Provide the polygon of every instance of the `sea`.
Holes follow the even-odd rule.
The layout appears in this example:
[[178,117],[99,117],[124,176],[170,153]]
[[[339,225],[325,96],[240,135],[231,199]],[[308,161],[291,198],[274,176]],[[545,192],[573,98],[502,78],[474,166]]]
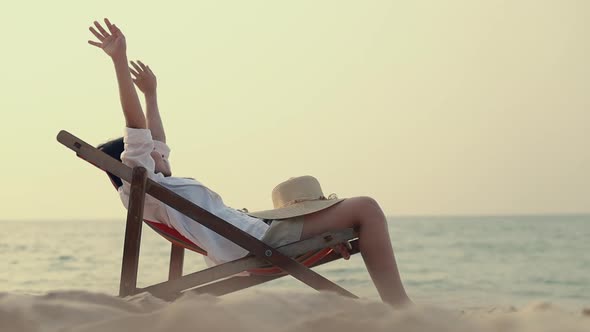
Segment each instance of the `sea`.
[[[401,276],[407,292],[414,302],[454,310],[463,310],[473,308],[520,308],[531,303],[550,303],[566,310],[577,311],[590,307],[590,215],[509,215],[501,216],[388,216],[390,235]],[[118,292],[123,245],[125,220],[70,220],[0,221],[0,293],[42,295],[52,292],[76,290],[114,295]],[[379,297],[364,266],[361,255],[356,255],[347,261],[341,260],[315,269],[323,275],[364,299],[378,301]],[[166,280],[170,248],[170,244],[147,227],[143,227],[138,283],[140,287]],[[253,288],[269,292],[315,292],[291,277],[286,277]],[[185,273],[194,272],[205,267],[202,257],[189,251],[185,257]]]

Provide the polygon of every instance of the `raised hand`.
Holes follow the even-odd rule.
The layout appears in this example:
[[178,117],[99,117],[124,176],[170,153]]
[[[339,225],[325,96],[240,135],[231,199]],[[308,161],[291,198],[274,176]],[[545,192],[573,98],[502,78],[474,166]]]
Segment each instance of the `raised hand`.
[[105,18],[104,21],[108,31],[104,29],[100,23],[94,20],[94,26],[89,28],[90,32],[100,41],[98,42],[90,40],[87,42],[92,45],[100,48],[108,55],[112,58],[117,58],[126,55],[126,42],[125,37],[116,25],[111,24],[109,20]]
[[155,94],[157,86],[157,80],[155,75],[149,67],[149,66],[144,65],[141,61],[137,60],[137,62],[131,61],[132,67],[129,67],[130,71],[134,78],[133,81],[138,88],[146,95],[151,95]]

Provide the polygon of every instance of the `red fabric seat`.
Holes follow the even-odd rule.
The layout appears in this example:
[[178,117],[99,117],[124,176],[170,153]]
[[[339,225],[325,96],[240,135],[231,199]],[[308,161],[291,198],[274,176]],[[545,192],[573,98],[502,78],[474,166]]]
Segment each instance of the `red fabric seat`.
[[[185,237],[173,228],[161,223],[147,220],[144,220],[148,226],[149,226],[155,231],[169,241],[184,248],[206,256],[207,252]],[[297,261],[309,267],[324,258],[332,252],[332,248],[326,248],[306,253],[296,258]],[[248,270],[249,273],[257,275],[274,275],[283,273],[281,269],[270,265],[269,267],[259,268]]]
[[152,229],[165,238],[171,242],[182,247],[193,251],[203,255],[207,256],[207,252],[182,235],[177,230],[166,225],[162,223],[146,220],[144,220]]

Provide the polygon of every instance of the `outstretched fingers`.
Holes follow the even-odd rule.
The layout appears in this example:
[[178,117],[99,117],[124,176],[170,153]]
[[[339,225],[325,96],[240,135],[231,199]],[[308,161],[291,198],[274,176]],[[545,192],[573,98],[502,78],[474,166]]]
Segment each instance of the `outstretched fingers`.
[[147,75],[155,77],[155,75],[149,66],[144,64],[144,63],[139,60],[137,60],[137,62],[141,68],[143,74],[147,74]]
[[101,34],[93,27],[89,27],[90,32],[100,41],[102,41],[106,38]]
[[134,77],[134,79],[138,79],[140,77],[140,73],[139,73],[132,68],[133,67],[129,67],[129,69],[131,73]]
[[95,26],[103,37],[106,38],[111,35],[107,32],[98,21],[94,21],[94,24]]
[[[102,48],[105,41],[106,40],[111,36],[102,26],[99,22],[95,21],[94,22],[94,28],[93,26],[89,27],[90,32],[101,42],[97,42],[89,40],[88,43],[94,46]],[[105,22],[110,31],[113,32],[113,25],[107,20],[109,19],[105,19]]]
[[[130,66],[130,70],[137,76],[139,76],[140,73],[143,73],[143,68],[141,67],[133,61],[130,61],[130,62],[133,67],[132,69]],[[132,70],[135,69],[135,72]]]
[[95,46],[99,48],[102,48],[102,43],[97,42],[89,40],[88,39],[88,43],[91,45]]
[[118,30],[118,28],[107,19],[109,18],[105,18],[104,21],[107,28],[111,34],[115,34]]
[[139,60],[137,60],[137,62],[143,71],[146,71],[146,66]]
[[[106,39],[110,37],[112,35],[116,35],[120,30],[106,18],[104,20],[106,26],[108,30],[108,33],[98,21],[94,21],[94,26],[89,27],[89,29],[94,36],[100,41],[102,42]],[[91,44],[96,46],[96,43],[91,43]]]

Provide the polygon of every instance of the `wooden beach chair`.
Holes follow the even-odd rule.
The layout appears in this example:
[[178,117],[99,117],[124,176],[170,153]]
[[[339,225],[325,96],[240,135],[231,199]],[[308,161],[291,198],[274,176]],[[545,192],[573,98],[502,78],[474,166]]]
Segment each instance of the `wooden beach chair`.
[[[168,300],[173,300],[185,291],[211,294],[219,296],[243,289],[285,276],[290,275],[317,290],[333,291],[345,296],[356,298],[355,295],[310,269],[311,268],[342,258],[330,248],[343,242],[347,246],[351,255],[359,252],[358,234],[353,228],[329,233],[276,248],[272,247],[148,178],[146,169],[142,167],[131,168],[62,129],[56,138],[59,142],[75,152],[81,158],[101,169],[131,183],[131,188],[126,225],[119,296],[123,297],[146,291],[158,297]],[[206,251],[196,245],[175,230],[161,223],[145,220],[146,224],[172,243],[170,256],[169,277],[167,281],[141,288],[137,288],[137,279],[144,201],[146,193],[150,195],[238,245],[251,253],[245,257],[189,274],[183,275],[184,248],[206,255]],[[245,271],[250,272],[248,276],[234,276]]]

